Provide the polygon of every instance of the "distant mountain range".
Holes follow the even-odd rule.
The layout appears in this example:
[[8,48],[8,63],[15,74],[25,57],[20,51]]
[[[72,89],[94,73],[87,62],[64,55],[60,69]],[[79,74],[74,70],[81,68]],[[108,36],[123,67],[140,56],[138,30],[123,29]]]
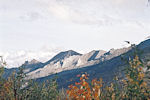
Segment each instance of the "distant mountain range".
[[[127,48],[115,49],[111,49],[111,50],[107,52],[102,50],[94,50],[90,52],[85,54],[81,54],[76,52],[72,50],[61,52],[55,56],[51,59],[44,63],[38,61],[34,59],[30,61],[26,61],[21,67],[23,67],[28,79],[35,79],[39,82],[41,82],[51,78],[55,75],[59,76],[58,77],[57,81],[58,81],[60,87],[66,88],[69,84],[71,84],[76,81],[78,81],[78,79],[76,76],[76,75],[86,72],[91,75],[90,76],[89,79],[102,77],[106,83],[112,81],[113,77],[116,75],[120,76],[120,78],[124,77],[124,74],[122,70],[124,69],[126,65],[124,61],[120,59],[123,57],[127,59],[130,57],[128,56],[132,57],[133,49],[130,47]],[[150,63],[150,39],[149,39],[142,42],[138,45],[136,46],[142,53],[139,55],[142,59],[144,63]],[[18,68],[14,68],[10,69],[5,68],[5,72],[4,77],[8,77],[13,71],[18,71]],[[149,76],[149,71],[147,71],[147,80],[149,79],[150,75]]]

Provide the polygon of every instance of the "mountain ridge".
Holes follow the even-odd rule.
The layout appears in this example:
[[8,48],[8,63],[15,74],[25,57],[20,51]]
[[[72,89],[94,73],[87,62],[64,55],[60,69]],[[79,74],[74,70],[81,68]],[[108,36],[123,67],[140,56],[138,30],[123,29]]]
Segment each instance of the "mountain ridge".
[[[124,59],[129,59],[129,57],[133,58],[134,49],[130,49],[129,51],[122,54],[118,56],[114,57],[111,59],[107,60],[103,62],[98,63],[98,64],[85,67],[80,68],[78,69],[66,70],[59,73],[50,75],[42,78],[38,78],[37,81],[39,82],[43,82],[43,80],[45,80],[55,77],[53,76],[57,76],[58,77],[57,81],[59,85],[59,88],[66,88],[70,85],[75,83],[76,82],[80,80],[76,77],[76,76],[85,72],[87,72],[90,76],[89,75],[89,80],[92,80],[94,78],[98,78],[99,80],[100,76],[106,84],[108,84],[114,80],[112,79],[116,76],[118,76],[119,79],[121,79],[125,77],[124,71],[127,66],[124,60],[122,60],[122,57],[124,57]],[[142,58],[144,64],[146,65],[150,64],[150,44],[150,38],[149,40],[141,42],[140,44],[135,47],[140,50],[144,52],[142,54],[138,53],[139,57]],[[146,70],[146,76],[144,80],[150,85],[150,70]],[[142,48],[141,49],[141,44],[145,45],[148,44],[146,47]],[[149,59],[148,63],[147,60],[147,59]]]
[[[44,63],[38,62],[40,63],[35,63],[39,61],[34,60],[36,59],[30,61],[28,66],[26,65],[23,66],[26,68],[32,68],[26,71],[28,79],[36,79],[36,80],[41,82],[42,81],[51,78],[56,74],[58,75],[58,83],[62,84],[60,86],[61,87],[65,87],[70,84],[73,83],[68,80],[71,79],[78,80],[75,78],[73,78],[77,75],[82,73],[83,72],[87,72],[91,75],[90,78],[91,79],[95,77],[96,78],[98,78],[98,76],[102,76],[106,82],[112,80],[113,76],[115,76],[114,73],[117,73],[123,69],[125,64],[124,63],[121,59],[123,57],[127,59],[133,52],[133,48],[131,47],[126,47],[128,48],[112,49],[108,52],[101,50],[94,50],[85,54],[81,54],[76,52],[72,50],[70,50],[58,53],[58,54],[48,61]],[[140,50],[144,52],[143,53],[141,57],[143,57],[144,60],[147,59],[148,55],[150,56],[150,39],[146,40],[135,46]],[[7,70],[9,73],[10,71],[9,69],[9,71]],[[35,66],[30,66],[33,65]],[[8,77],[8,72],[7,74]]]
[[[52,58],[46,62],[44,63],[40,62],[35,59],[34,59],[30,61],[25,61],[25,63],[21,65],[24,69],[24,71],[27,75],[29,79],[32,79],[44,77],[48,76],[52,74],[58,73],[65,70],[69,70],[73,69],[80,68],[97,64],[106,60],[108,60],[125,52],[129,49],[127,48],[121,48],[123,49],[114,49],[107,52],[103,50],[93,50],[90,52],[85,54],[81,54],[75,51],[71,50],[61,52],[56,55]],[[118,52],[118,51],[123,51],[119,53]],[[116,54],[115,50],[116,51],[117,50],[117,54]],[[17,70],[16,68],[15,70]]]

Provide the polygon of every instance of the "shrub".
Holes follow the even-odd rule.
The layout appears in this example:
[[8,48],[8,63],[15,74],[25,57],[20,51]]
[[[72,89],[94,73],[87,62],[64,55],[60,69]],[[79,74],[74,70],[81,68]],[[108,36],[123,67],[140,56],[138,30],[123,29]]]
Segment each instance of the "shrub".
[[[77,100],[149,100],[150,98],[150,90],[147,85],[145,81],[144,82],[144,77],[145,73],[144,72],[142,63],[140,61],[138,56],[135,56],[135,57],[132,62],[130,59],[129,63],[129,67],[127,69],[126,74],[126,78],[122,80],[120,80],[119,81],[117,77],[115,78],[116,80],[114,81],[118,81],[118,82],[114,83],[112,83],[108,86],[104,87],[103,88],[102,79],[99,80],[93,79],[90,86],[86,79],[88,79],[87,74],[82,74],[80,78],[80,82],[79,83],[75,83],[75,85],[70,85],[68,91],[67,89],[68,98],[66,99]],[[115,84],[119,82],[120,81],[121,84]]]

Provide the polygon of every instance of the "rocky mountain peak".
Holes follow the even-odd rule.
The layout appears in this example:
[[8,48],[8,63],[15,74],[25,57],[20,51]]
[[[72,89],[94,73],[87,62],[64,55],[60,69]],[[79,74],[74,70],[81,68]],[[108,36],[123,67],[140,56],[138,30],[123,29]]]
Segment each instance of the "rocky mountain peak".
[[29,62],[27,63],[32,64],[34,64],[41,63],[35,59],[33,59]]
[[24,61],[26,62],[22,65],[31,65],[41,63],[35,59],[30,60],[32,61]]
[[61,52],[59,53],[46,63],[54,62],[52,61],[56,62],[60,61],[71,56],[78,55],[83,55],[79,53],[77,53],[77,52],[72,50],[68,50],[68,51]]

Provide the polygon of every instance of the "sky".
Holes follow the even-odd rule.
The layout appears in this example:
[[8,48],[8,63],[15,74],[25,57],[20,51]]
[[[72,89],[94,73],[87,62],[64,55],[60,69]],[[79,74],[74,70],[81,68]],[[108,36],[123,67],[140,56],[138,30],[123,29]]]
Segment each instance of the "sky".
[[94,50],[105,50],[107,51],[112,48],[121,48],[127,45],[123,42],[127,40],[137,44],[146,39],[146,37],[150,36],[150,3],[148,3],[148,0],[12,0],[0,0],[0,55],[2,55],[10,67],[18,66],[22,64],[26,60],[36,59],[43,62],[48,60],[56,54],[61,51],[68,50],[72,49],[80,53],[85,53]]

